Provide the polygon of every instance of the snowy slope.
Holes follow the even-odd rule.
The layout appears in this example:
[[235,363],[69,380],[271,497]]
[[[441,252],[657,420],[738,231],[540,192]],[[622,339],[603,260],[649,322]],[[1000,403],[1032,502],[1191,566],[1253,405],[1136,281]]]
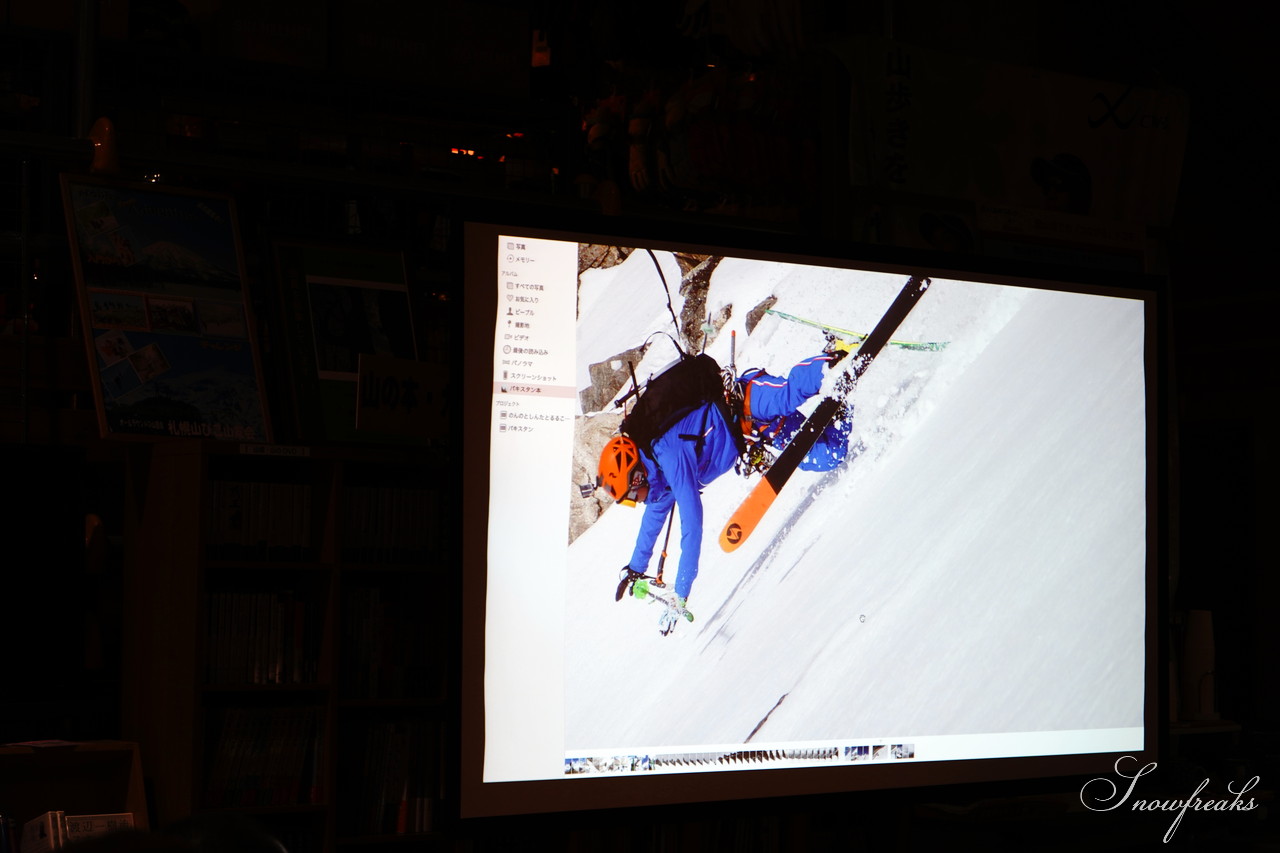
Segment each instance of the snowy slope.
[[[719,526],[755,482],[729,473],[703,492],[708,529],[690,606],[698,618],[664,639],[656,631],[658,608],[634,600],[612,601],[619,569],[629,556],[642,511],[614,506],[571,546],[568,566],[569,646],[565,662],[567,749],[742,743],[768,714],[753,742],[1140,725],[1144,493],[1140,303],[937,280],[896,336],[952,342],[940,354],[886,348],[855,392],[854,431],[867,448],[845,470],[826,475],[798,473],[745,546],[726,555],[714,543]],[[778,373],[822,346],[819,331],[769,316],[747,337],[745,311],[772,293],[778,309],[869,332],[903,283],[902,277],[726,260],[713,274],[707,308],[732,300],[734,316],[708,352],[727,362],[729,329],[738,328],[738,367],[764,366]],[[662,326],[666,302],[647,255],[648,279],[629,269],[627,264],[598,274],[591,299],[632,294],[644,308],[624,315],[613,350]],[[679,520],[666,565],[675,572]],[[647,289],[659,292],[657,325]],[[626,290],[614,290],[613,280],[631,274]]]
[[[653,332],[660,330],[670,333],[673,327],[667,305],[668,295],[647,251],[635,251],[622,263],[613,268],[583,271],[579,292],[577,352],[578,388],[590,385],[588,366],[640,344]],[[670,290],[672,310],[678,317],[684,303],[679,291],[681,271],[674,257],[668,252],[654,252]],[[652,348],[650,353],[662,361],[675,357],[675,349],[660,345]],[[660,366],[647,357],[637,368],[637,375],[644,375]]]

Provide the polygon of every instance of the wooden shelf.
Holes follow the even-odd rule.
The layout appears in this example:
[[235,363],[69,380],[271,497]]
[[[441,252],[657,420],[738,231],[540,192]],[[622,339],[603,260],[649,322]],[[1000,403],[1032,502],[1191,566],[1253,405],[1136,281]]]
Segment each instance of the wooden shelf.
[[99,814],[133,812],[136,827],[146,829],[149,825],[139,744],[122,741],[92,741],[53,746],[0,745],[0,810],[17,822],[18,827],[47,811],[62,810],[69,814]]
[[[244,812],[292,839],[296,853],[330,853],[344,836],[378,835],[407,789],[413,788],[418,814],[441,812],[447,686],[453,653],[448,631],[433,628],[454,618],[448,613],[430,614],[431,602],[452,599],[427,594],[453,582],[445,522],[438,520],[437,461],[412,449],[258,446],[193,439],[137,447],[131,464],[126,529],[124,730],[157,757],[148,768],[158,817],[167,824],[194,814]],[[407,745],[411,755],[371,763],[364,754],[371,748],[393,751]],[[432,560],[405,561],[426,543],[441,543]],[[359,563],[345,563],[343,555],[360,555]]]

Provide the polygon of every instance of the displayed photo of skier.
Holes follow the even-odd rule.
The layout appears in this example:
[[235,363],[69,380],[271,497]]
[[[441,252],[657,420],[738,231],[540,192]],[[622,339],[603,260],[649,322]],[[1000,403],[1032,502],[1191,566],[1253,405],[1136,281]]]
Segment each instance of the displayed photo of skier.
[[582,245],[579,254],[577,337],[578,402],[570,477],[564,688],[565,748],[586,753],[751,743],[756,746],[837,739],[1119,728],[1141,726],[1146,537],[1144,306],[1140,300],[955,280],[923,270],[906,275],[627,247]]

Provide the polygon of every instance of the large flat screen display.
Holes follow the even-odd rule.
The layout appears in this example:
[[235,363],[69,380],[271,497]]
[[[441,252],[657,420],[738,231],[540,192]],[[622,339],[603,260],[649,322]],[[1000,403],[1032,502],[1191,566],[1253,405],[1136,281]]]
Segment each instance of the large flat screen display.
[[[468,816],[922,785],[1108,770],[1120,755],[1153,756],[1155,518],[1154,303],[1147,290],[849,261],[833,257],[473,224],[467,234],[464,732],[461,811]],[[675,375],[697,356],[709,356],[718,372],[710,388]],[[641,430],[637,409],[658,424]]]

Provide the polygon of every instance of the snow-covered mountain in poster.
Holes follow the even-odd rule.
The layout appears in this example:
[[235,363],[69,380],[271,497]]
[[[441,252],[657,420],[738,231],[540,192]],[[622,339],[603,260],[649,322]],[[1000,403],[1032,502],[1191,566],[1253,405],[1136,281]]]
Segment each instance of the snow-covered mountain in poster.
[[[756,481],[729,472],[704,489],[705,525],[700,570],[688,602],[696,618],[665,637],[658,632],[659,605],[613,596],[638,531],[642,508],[612,506],[568,547],[564,667],[565,748],[571,751],[745,743],[760,745],[848,738],[1133,727],[1142,725],[1147,479],[1143,304],[1140,300],[948,280],[938,277],[893,337],[948,342],[938,353],[885,347],[852,394],[854,459],[833,473],[797,472],[747,543],[727,554],[716,543],[720,527]],[[736,330],[736,365],[782,373],[823,346],[822,331],[765,313],[748,332],[747,312],[772,296],[774,309],[868,333],[906,280],[905,276],[726,258],[711,274],[704,311],[729,318],[706,347],[724,365]],[[577,342],[580,389],[589,383],[587,368],[674,326],[666,301],[681,313],[680,268],[672,253],[636,251],[622,264],[581,274]],[[641,378],[661,368],[676,352],[658,337],[635,370]],[[670,579],[679,560],[678,517],[665,564]]]

